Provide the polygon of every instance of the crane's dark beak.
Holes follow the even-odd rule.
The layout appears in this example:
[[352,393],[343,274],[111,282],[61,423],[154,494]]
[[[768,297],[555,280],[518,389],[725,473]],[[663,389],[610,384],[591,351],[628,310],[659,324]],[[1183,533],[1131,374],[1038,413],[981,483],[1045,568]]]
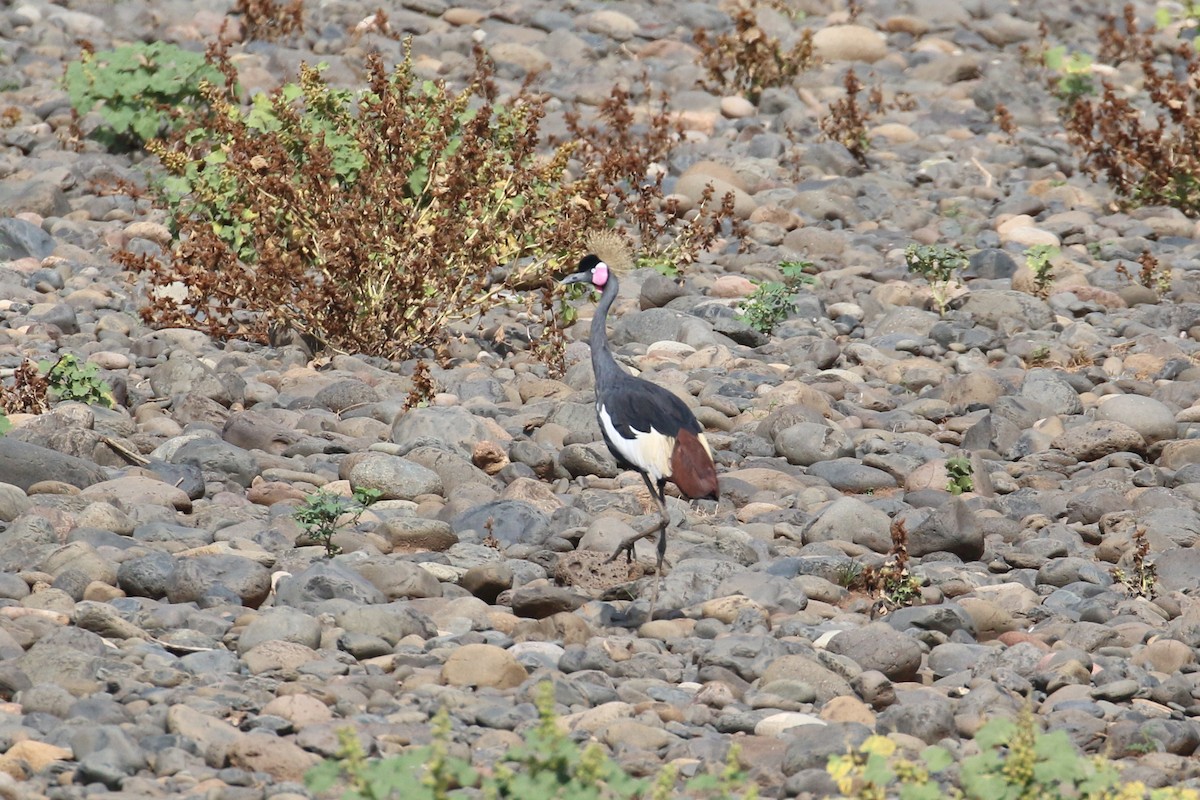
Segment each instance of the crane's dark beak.
[[575,272],[559,280],[559,282],[564,285],[579,283],[590,283],[591,279],[591,274],[589,270],[584,272]]

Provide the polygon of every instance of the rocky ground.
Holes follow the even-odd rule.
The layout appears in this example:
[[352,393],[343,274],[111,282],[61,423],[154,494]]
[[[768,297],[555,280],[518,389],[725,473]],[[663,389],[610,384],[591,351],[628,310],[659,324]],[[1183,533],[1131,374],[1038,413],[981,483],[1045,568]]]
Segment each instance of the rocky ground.
[[[1055,41],[1095,54],[1098,19],[1068,3],[870,1],[849,28],[847,12],[800,0],[825,62],[757,103],[701,89],[691,28],[729,29],[729,16],[717,2],[530,2],[410,0],[386,9],[428,74],[463,75],[473,40],[483,40],[508,86],[536,67],[557,99],[547,126],[561,125],[561,110],[646,73],[689,129],[668,167],[667,189],[689,199],[708,178],[735,191],[748,236],[704,256],[677,284],[649,270],[626,275],[611,327],[620,358],[690,398],[718,456],[722,502],[694,508],[677,501],[656,619],[647,621],[650,577],[597,563],[652,510],[637,474],[620,473],[598,439],[585,343],[570,344],[568,372],[558,379],[520,352],[499,357],[485,343],[465,342],[455,362],[434,370],[435,403],[400,414],[413,366],[215,340],[189,330],[150,330],[139,321],[139,283],[109,260],[114,248],[167,244],[162,214],[112,189],[119,178],[144,182],[140,158],[69,146],[70,109],[59,79],[84,38],[99,48],[142,37],[202,47],[224,18],[183,0],[17,0],[0,11],[0,107],[12,124],[0,133],[0,367],[70,353],[98,364],[119,400],[114,410],[66,402],[39,416],[12,414],[16,428],[0,440],[0,777],[3,797],[292,799],[307,796],[301,778],[350,725],[373,753],[429,741],[434,711],[451,708],[455,740],[481,764],[498,757],[534,717],[532,687],[548,680],[574,737],[599,741],[641,775],[666,762],[718,764],[733,741],[766,797],[826,795],[825,759],[877,731],[911,751],[938,741],[962,756],[985,719],[1030,704],[1043,723],[1151,785],[1198,786],[1200,607],[1190,598],[1200,570],[1200,377],[1196,223],[1168,207],[1117,211],[1109,189],[1080,174],[1034,60],[1043,18]],[[339,0],[311,5],[309,31],[299,44],[248,44],[237,58],[247,86],[271,87],[304,60],[328,60],[332,79],[352,80],[367,47],[398,53],[396,42],[348,34],[377,4]],[[867,169],[817,130],[849,64],[890,103],[872,119]],[[812,260],[820,280],[799,294],[797,313],[765,337],[733,319],[753,280],[778,279],[781,260]],[[351,486],[376,487],[384,498],[336,537],[342,556],[304,542],[292,512],[317,487],[348,494]],[[847,590],[859,566],[884,563],[895,521],[904,522],[920,603],[873,616],[874,596]],[[972,254],[965,282],[944,318],[931,309],[928,284],[906,272],[902,251],[911,242],[957,245]],[[1142,531],[1157,570],[1155,599],[1131,597],[1112,569],[1132,575],[1133,532]],[[1036,297],[1021,253],[1032,244],[1062,245],[1047,299]],[[1171,277],[1160,294],[1120,275],[1148,250]],[[974,468],[973,492],[949,494],[944,461],[967,452]],[[767,32],[794,39],[798,24],[766,11]],[[1018,130],[1011,139],[992,119],[997,101],[1009,107]]]

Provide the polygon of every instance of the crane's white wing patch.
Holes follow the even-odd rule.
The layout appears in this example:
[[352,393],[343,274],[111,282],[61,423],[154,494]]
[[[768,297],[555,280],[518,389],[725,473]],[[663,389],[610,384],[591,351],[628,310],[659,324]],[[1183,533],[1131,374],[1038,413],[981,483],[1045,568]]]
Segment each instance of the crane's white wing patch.
[[644,433],[630,426],[634,439],[625,438],[617,429],[604,405],[596,404],[599,421],[609,440],[625,460],[646,472],[652,481],[656,483],[661,479],[672,477],[671,457],[675,444],[675,439],[652,429]]

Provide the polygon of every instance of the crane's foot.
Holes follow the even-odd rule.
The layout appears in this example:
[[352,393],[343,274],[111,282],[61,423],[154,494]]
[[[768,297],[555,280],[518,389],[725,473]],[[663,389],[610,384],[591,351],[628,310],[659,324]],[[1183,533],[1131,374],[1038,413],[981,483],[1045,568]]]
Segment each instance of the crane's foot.
[[611,556],[607,559],[605,563],[611,563],[625,553],[629,562],[634,561],[634,549],[637,542],[665,529],[665,522],[660,520],[655,522],[644,530],[639,530],[635,527],[635,533],[621,541]]
[[652,534],[655,530],[651,530],[646,532],[639,532],[632,536],[628,537],[621,542],[610,557],[604,563],[611,563],[621,556],[622,552],[626,554],[628,562],[632,563],[634,554],[634,548],[638,541]]

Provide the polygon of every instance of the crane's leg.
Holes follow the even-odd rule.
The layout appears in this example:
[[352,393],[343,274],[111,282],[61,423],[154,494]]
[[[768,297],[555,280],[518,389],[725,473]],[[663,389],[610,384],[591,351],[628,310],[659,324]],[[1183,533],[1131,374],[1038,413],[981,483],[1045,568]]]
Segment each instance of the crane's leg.
[[651,496],[659,506],[661,520],[658,526],[652,527],[644,531],[640,531],[622,541],[605,563],[610,563],[614,561],[624,552],[627,557],[627,561],[632,562],[635,544],[639,541],[651,535],[656,531],[660,531],[659,550],[657,564],[659,571],[661,571],[666,545],[666,532],[670,519],[665,502],[665,479],[656,487],[647,475],[642,475]]
[[643,474],[643,478],[650,493],[659,506],[660,514],[660,522],[658,526],[636,534],[623,540],[605,563],[610,563],[619,557],[622,552],[626,553],[628,560],[632,561],[634,547],[638,541],[658,531],[657,553],[655,579],[648,618],[652,619],[659,592],[667,542],[667,529],[671,521],[665,500],[665,480],[660,480],[656,486],[647,475]]

